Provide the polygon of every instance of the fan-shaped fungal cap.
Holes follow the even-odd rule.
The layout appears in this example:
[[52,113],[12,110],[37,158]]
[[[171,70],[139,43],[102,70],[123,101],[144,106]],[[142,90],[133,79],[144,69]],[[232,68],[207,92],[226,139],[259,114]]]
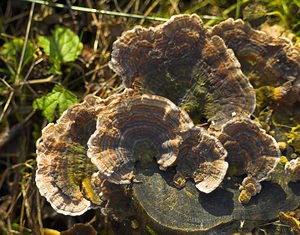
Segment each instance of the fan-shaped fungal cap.
[[88,155],[93,163],[97,166],[100,173],[104,175],[112,182],[122,184],[130,183],[133,176],[133,166],[136,161],[151,161],[155,157],[162,170],[174,164],[178,155],[179,147],[182,141],[181,133],[190,129],[193,125],[193,123],[187,114],[167,99],[159,96],[151,95],[141,95],[127,90],[121,95],[115,98],[99,116],[97,123],[97,129],[88,142]]
[[291,81],[297,79],[298,83],[300,82],[300,53],[298,49],[292,45],[292,42],[284,38],[275,38],[262,31],[255,30],[249,25],[241,20],[228,19],[213,27],[211,31],[211,35],[218,35],[224,40],[226,45],[233,50],[238,59],[244,66],[254,64],[255,71],[253,71],[253,67],[251,65],[249,71],[257,73],[260,79],[253,81],[253,84],[256,88],[257,83],[261,83],[263,80],[264,85],[273,85],[277,86],[282,84],[287,81]]
[[183,143],[180,147],[176,168],[177,172],[174,178],[174,183],[181,188],[184,184],[186,178],[193,178],[196,184],[197,189],[202,192],[209,193],[219,186],[223,179],[226,173],[228,167],[228,163],[224,160],[228,153],[226,151],[218,139],[213,136],[209,135],[205,129],[199,127],[195,127],[188,131],[184,137]]
[[229,162],[229,167],[234,175],[248,174],[248,176],[255,177],[259,182],[266,179],[271,171],[273,171],[277,164],[280,158],[280,153],[278,145],[275,139],[271,136],[265,133],[265,131],[259,127],[259,124],[247,118],[234,118],[222,126],[222,129],[218,137],[228,153],[227,161]]
[[102,179],[95,173],[97,169],[86,155],[87,140],[91,134],[95,131],[96,117],[96,108],[102,107],[104,102],[99,98],[89,95],[82,104],[77,104],[65,111],[56,124],[51,123],[42,130],[42,137],[37,143],[37,160],[36,183],[41,195],[46,198],[57,212],[68,215],[79,215],[91,208],[100,204],[101,202],[99,195],[101,191],[100,183],[94,184]]
[[247,79],[240,70],[240,66],[231,49],[228,49],[221,38],[215,35],[211,37],[203,26],[202,21],[196,14],[191,15],[181,15],[172,17],[168,22],[151,28],[136,27],[132,30],[126,32],[113,44],[112,58],[110,62],[110,67],[118,74],[122,76],[125,87],[134,87],[138,89],[168,98],[191,114],[195,114],[203,116],[217,123],[221,123],[229,119],[234,115],[239,116],[248,116],[254,111],[255,103],[255,92]]
[[[270,173],[274,170],[280,158],[280,151],[277,143],[273,137],[265,133],[265,131],[258,126],[258,123],[246,118],[234,118],[223,125],[222,129],[218,137],[221,142],[228,153],[227,160],[229,164],[229,171],[231,174],[238,175],[247,174],[247,182],[251,179],[260,182],[266,179]],[[243,183],[244,187],[247,184]]]
[[288,176],[290,181],[300,181],[300,157],[297,158],[292,160],[287,163],[286,163],[285,167],[285,171]]

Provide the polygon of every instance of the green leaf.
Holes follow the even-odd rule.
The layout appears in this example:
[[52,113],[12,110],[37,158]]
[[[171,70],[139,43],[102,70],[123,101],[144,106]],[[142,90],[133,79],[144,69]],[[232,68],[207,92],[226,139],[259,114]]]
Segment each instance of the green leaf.
[[[22,52],[24,44],[24,40],[20,38],[16,38],[11,41],[4,43],[0,51],[0,54],[7,65],[12,70],[17,71],[17,69]],[[35,48],[31,42],[27,42],[26,48],[23,60],[23,67],[33,60],[35,51]]]
[[57,109],[60,115],[69,107],[74,104],[78,102],[76,95],[75,95],[70,91],[58,85],[55,85],[55,86],[51,92],[46,95],[41,97],[37,99],[33,102],[33,108],[37,110],[42,110],[42,113],[45,118],[50,122],[54,120],[56,112]]
[[55,29],[52,36],[48,37],[40,36],[38,38],[39,44],[43,49],[45,53],[49,56],[51,62],[53,63],[54,71],[59,74],[61,73],[61,63],[66,62],[71,62],[76,60],[76,59],[81,53],[83,45],[80,41],[78,36],[70,30],[70,29],[58,26]]

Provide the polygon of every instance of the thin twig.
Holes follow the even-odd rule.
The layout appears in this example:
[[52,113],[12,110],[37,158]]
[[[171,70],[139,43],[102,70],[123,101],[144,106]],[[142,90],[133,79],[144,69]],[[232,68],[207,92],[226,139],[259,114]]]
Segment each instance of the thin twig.
[[25,126],[33,116],[34,115],[36,111],[34,110],[30,113],[29,113],[27,117],[19,123],[15,125],[7,131],[3,133],[1,133],[0,137],[0,151],[4,145],[5,146],[9,141],[10,141],[16,137],[16,135],[17,135],[23,130]]
[[169,0],[172,6],[173,11],[177,12],[176,13],[176,14],[180,14],[180,9],[179,11],[178,5],[179,1],[177,0],[178,1],[174,0]]
[[18,37],[4,33],[0,33],[0,37],[6,39],[12,39],[12,40]]
[[8,18],[9,19],[4,18],[4,24],[9,24],[17,20],[19,20],[28,15],[29,11],[25,11],[21,13],[12,17]]
[[26,85],[31,84],[36,84],[47,83],[52,82],[54,77],[56,76],[53,75],[51,75],[47,78],[41,79],[31,80],[15,83],[13,85],[14,87]]
[[[146,16],[148,16],[153,10],[160,2],[161,1],[157,0],[152,4],[150,6],[144,14]],[[143,24],[144,23],[144,19],[143,18],[140,22],[140,24]]]
[[[141,11],[139,12],[144,12],[138,9],[140,9],[140,0],[131,0],[126,6],[124,10],[126,12],[128,12],[133,6],[133,12],[137,13],[137,12]],[[146,2],[150,0],[146,0],[142,2],[145,2],[143,3],[147,5],[148,3]]]
[[17,70],[16,77],[16,81],[19,81],[19,78],[23,62],[27,45],[28,41],[29,33],[33,16],[34,8],[35,4],[33,1],[31,7],[28,21],[27,25],[25,38],[23,47],[19,63]]
[[70,10],[69,10],[71,17],[73,21],[77,21],[76,20],[75,16],[72,10],[72,5],[70,1],[71,0],[66,0],[67,5]]
[[14,94],[14,90],[13,89],[4,79],[0,78],[0,80],[10,91],[8,98],[3,109],[2,113],[0,115],[0,122],[1,122],[9,106]]
[[40,63],[45,59],[41,58],[31,64],[30,68],[29,68],[27,73],[26,74],[24,78],[24,81],[27,81],[29,77],[30,74],[35,66]]
[[[11,203],[6,215],[3,217],[5,218],[9,220],[10,220],[10,215],[15,207],[17,203],[17,202],[20,198],[22,195],[22,194],[23,193],[19,192],[16,197],[14,194],[15,198],[14,196],[14,201]],[[11,227],[10,230],[11,232]]]

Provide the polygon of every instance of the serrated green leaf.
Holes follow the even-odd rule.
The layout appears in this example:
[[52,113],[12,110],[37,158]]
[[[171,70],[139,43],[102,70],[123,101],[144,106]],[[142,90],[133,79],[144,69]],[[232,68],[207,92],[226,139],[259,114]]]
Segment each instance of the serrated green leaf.
[[39,44],[43,49],[46,54],[46,55],[50,56],[50,41],[47,37],[41,36],[36,37],[38,38]]
[[81,53],[83,45],[80,41],[78,36],[70,30],[70,29],[58,26],[55,29],[52,36],[49,37],[39,36],[38,39],[40,45],[43,49],[45,53],[49,56],[54,68],[56,73],[61,73],[61,63],[66,62],[71,62],[75,60]]
[[58,110],[60,116],[68,107],[78,102],[77,97],[70,91],[58,85],[55,85],[55,86],[51,92],[46,95],[41,97],[37,99],[33,102],[33,108],[37,110],[42,110],[42,113],[45,118],[50,122],[51,122],[55,119],[56,110]]

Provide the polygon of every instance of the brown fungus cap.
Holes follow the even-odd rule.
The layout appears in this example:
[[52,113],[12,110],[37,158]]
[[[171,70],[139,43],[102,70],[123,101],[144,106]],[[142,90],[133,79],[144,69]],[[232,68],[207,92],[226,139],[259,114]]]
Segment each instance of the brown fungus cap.
[[228,168],[228,164],[225,160],[227,153],[223,146],[217,138],[209,134],[205,129],[198,127],[194,127],[184,136],[184,140],[181,146],[176,164],[177,165],[176,170],[177,172],[174,178],[174,182],[176,186],[180,187],[184,186],[185,180],[187,178],[191,178],[195,181],[197,189],[202,192],[209,193],[216,189],[220,184],[222,182]]
[[[221,142],[228,153],[227,160],[229,164],[229,173],[235,175],[240,175],[247,174],[247,175],[242,184],[245,190],[249,189],[248,192],[249,196],[254,196],[253,194],[259,193],[260,189],[257,185],[260,182],[266,179],[275,168],[280,158],[280,153],[278,145],[275,139],[271,135],[266,134],[264,130],[260,128],[259,124],[247,118],[234,118],[223,125],[218,137]],[[251,182],[252,185],[255,185],[256,193],[250,192],[254,188],[246,182]],[[255,184],[251,181],[257,182]]]
[[152,161],[155,157],[161,169],[165,169],[169,166],[173,165],[177,158],[179,146],[182,142],[181,132],[188,131],[194,124],[187,114],[166,98],[158,96],[145,94],[141,95],[136,93],[131,90],[124,90],[126,91],[117,97],[108,105],[106,110],[100,113],[97,123],[97,129],[88,142],[88,155],[98,169],[100,173],[104,175],[112,182],[120,184],[126,184],[130,183],[133,177],[133,168],[136,161],[145,162]]
[[279,86],[288,81],[293,81],[294,86],[293,89],[300,95],[300,52],[299,48],[295,47],[290,40],[280,37],[276,38],[262,31],[255,30],[248,24],[239,19],[240,20],[227,19],[213,27],[209,35],[216,35],[222,38],[227,46],[233,50],[236,56],[243,66],[243,71],[248,68],[249,71],[245,74],[254,73],[260,78],[255,80],[251,80],[252,86],[257,87],[263,85]]
[[65,111],[55,124],[51,123],[43,129],[41,138],[37,143],[37,160],[36,183],[41,195],[46,198],[57,212],[68,215],[79,215],[91,208],[99,206],[101,202],[99,195],[101,192],[99,181],[102,181],[96,173],[97,169],[86,155],[87,146],[86,144],[89,137],[95,130],[96,126],[96,108],[103,107],[105,103],[101,99],[92,95],[88,95],[83,103],[77,104]]
[[152,162],[155,158],[160,169],[165,170],[171,166],[176,165],[177,173],[174,178],[175,185],[183,187],[186,178],[192,178],[199,190],[208,193],[212,191],[219,186],[223,179],[228,166],[227,162],[225,162],[226,152],[221,143],[214,137],[208,134],[206,130],[195,126],[187,113],[179,108],[169,100],[161,96],[145,94],[142,95],[129,89],[125,91],[114,99],[99,115],[97,123],[97,129],[88,141],[88,155],[91,159],[92,163],[98,168],[100,174],[105,176],[109,181],[119,184],[130,184],[134,176],[133,172],[136,161],[142,164]]
[[256,178],[259,182],[266,179],[271,171],[272,172],[276,166],[280,158],[280,153],[278,145],[275,139],[271,136],[265,133],[265,130],[261,129],[258,123],[247,118],[234,118],[223,125],[218,137],[228,153],[227,161],[229,162],[229,166],[234,168],[232,171],[233,175],[239,175],[246,174],[250,177]]
[[123,33],[121,37],[114,43],[110,65],[113,70],[122,77],[125,87],[132,87],[141,91],[158,95],[168,98],[188,112],[192,118],[201,116],[210,120],[215,124],[219,124],[224,122],[234,116],[248,116],[254,111],[255,103],[255,94],[253,89],[249,82],[240,69],[240,64],[233,54],[232,50],[227,48],[222,40],[218,35],[210,36],[200,19],[196,14],[191,15],[182,15],[174,16],[167,22],[156,27],[144,28],[140,26]]

